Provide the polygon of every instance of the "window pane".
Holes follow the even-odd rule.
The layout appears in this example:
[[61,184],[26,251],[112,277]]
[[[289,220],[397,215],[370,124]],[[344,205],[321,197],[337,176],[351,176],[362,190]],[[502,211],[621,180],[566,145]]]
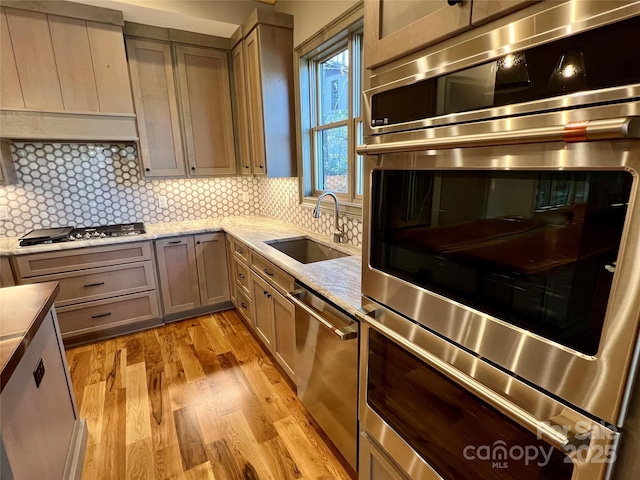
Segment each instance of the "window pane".
[[319,83],[318,87],[319,109],[319,125],[325,125],[334,122],[345,120],[348,118],[349,101],[349,57],[348,50],[345,49],[327,60],[319,64],[319,70],[318,75]]
[[317,137],[317,172],[317,190],[331,190],[340,193],[348,193],[348,180],[347,176],[348,168],[348,148],[347,125],[319,131]]

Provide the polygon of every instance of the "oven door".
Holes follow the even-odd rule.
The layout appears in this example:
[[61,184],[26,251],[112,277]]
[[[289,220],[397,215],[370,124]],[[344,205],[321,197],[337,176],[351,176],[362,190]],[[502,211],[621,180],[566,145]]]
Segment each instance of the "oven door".
[[[637,343],[640,312],[640,208],[638,181],[640,166],[640,141],[628,138],[640,135],[639,117],[606,120],[606,114],[636,112],[638,103],[586,111],[565,112],[443,128],[438,132],[418,131],[401,135],[389,135],[358,150],[367,154],[364,163],[364,220],[362,295],[406,316],[600,419],[620,426],[625,416],[630,386],[629,373],[638,356]],[[603,115],[602,120],[552,127],[568,120]]]
[[361,419],[360,478],[371,480],[412,478],[419,479],[574,479],[607,479],[612,469],[619,434],[516,379],[410,321],[377,305],[366,305],[373,313],[361,317],[361,366],[360,405]]

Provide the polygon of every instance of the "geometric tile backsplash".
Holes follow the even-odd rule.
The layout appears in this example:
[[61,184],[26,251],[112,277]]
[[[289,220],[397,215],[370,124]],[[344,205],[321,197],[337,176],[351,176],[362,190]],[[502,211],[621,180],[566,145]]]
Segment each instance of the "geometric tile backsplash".
[[[265,179],[250,177],[225,177],[186,179],[145,179],[141,173],[135,144],[113,144],[99,143],[87,144],[14,142],[11,146],[17,177],[16,185],[0,186],[0,206],[8,206],[10,220],[0,222],[0,236],[20,236],[32,229],[72,225],[76,227],[139,221],[149,223],[207,218],[232,215],[265,215],[304,227],[328,235],[332,234],[333,216],[323,213],[320,219],[312,219],[310,210],[299,205],[297,178]],[[342,217],[347,233],[348,243],[361,245],[362,225],[360,219]],[[159,200],[162,196],[166,198],[167,206],[161,208]],[[243,192],[248,193],[249,202],[243,202]]]

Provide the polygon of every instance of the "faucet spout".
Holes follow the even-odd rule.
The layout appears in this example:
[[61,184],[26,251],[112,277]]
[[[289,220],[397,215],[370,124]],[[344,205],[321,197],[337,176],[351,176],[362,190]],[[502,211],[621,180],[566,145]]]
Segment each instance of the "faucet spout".
[[336,243],[341,243],[345,241],[346,234],[339,226],[339,219],[338,215],[339,209],[339,204],[338,199],[334,192],[330,191],[327,191],[318,197],[317,203],[313,211],[313,218],[320,218],[320,205],[323,199],[327,196],[329,196],[333,198],[335,202],[334,221],[333,241]]

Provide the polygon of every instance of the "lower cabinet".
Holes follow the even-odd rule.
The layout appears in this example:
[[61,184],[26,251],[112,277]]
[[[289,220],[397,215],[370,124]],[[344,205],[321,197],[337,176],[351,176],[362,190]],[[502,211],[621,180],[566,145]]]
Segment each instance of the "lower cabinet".
[[202,307],[210,307],[228,302],[230,298],[224,233],[215,233],[191,236],[175,237],[155,241],[162,302],[164,315],[170,319],[177,319],[179,314],[196,310]]
[[256,272],[251,270],[251,281],[253,296],[254,330],[264,344],[274,356],[276,360],[292,380],[294,380],[295,322],[295,307],[279,291]]
[[153,257],[153,248],[150,241],[127,243],[21,255],[14,257],[15,275],[20,284],[30,284],[56,281],[59,285],[60,291],[55,301],[62,338],[68,346],[143,329],[161,324],[156,283],[156,267]]

